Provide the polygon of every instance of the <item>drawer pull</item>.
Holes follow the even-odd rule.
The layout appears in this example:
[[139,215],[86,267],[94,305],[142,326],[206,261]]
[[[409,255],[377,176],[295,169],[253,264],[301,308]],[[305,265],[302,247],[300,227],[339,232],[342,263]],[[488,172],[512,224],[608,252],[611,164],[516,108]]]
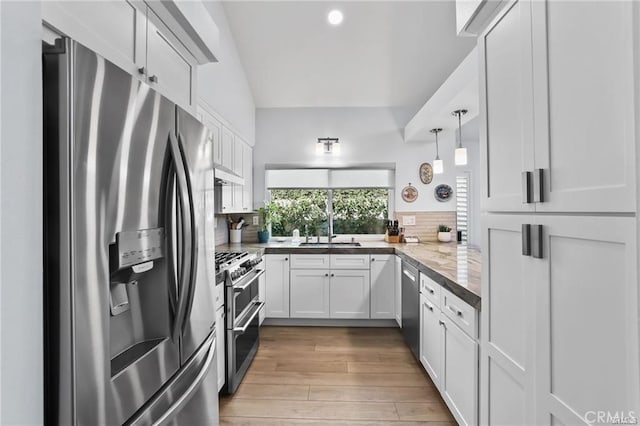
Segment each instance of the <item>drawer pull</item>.
[[434,294],[434,289],[427,286],[425,286],[428,291],[430,294]]
[[330,275],[327,273],[326,272],[324,276],[327,277]]
[[463,314],[463,312],[459,310],[458,309],[457,314],[458,316],[462,316]]
[[432,313],[434,309],[433,306],[428,303],[424,302],[426,303],[424,304]]
[[441,320],[439,320],[439,325],[445,326],[445,322]]

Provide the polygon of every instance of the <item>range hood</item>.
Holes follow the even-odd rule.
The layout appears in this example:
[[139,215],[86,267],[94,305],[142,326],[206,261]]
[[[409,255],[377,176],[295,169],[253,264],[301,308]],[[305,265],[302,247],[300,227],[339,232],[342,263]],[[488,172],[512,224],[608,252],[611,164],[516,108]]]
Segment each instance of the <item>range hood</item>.
[[244,185],[246,181],[241,177],[229,169],[220,165],[214,165],[214,177],[216,185],[228,185],[233,184]]

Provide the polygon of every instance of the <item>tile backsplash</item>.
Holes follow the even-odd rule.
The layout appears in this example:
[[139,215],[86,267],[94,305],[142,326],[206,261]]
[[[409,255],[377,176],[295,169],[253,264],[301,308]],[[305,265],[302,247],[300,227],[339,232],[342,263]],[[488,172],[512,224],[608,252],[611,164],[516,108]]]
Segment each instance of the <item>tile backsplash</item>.
[[[456,211],[428,212],[421,211],[409,212],[395,212],[395,219],[399,221],[399,226],[405,228],[405,235],[413,236],[417,236],[421,242],[426,242],[437,241],[438,225],[443,224],[452,228],[452,240],[455,241],[456,237]],[[402,216],[415,216],[415,225],[402,225],[403,221]]]
[[254,243],[258,241],[257,232],[259,230],[259,226],[250,224],[252,223],[252,217],[258,213],[251,212],[244,214],[218,215],[215,216],[216,221],[215,238],[215,245],[227,244],[229,241],[229,229],[227,221],[227,217],[230,217],[235,222],[239,221],[239,217],[243,217],[247,223],[246,223],[242,230],[242,242],[250,243]]

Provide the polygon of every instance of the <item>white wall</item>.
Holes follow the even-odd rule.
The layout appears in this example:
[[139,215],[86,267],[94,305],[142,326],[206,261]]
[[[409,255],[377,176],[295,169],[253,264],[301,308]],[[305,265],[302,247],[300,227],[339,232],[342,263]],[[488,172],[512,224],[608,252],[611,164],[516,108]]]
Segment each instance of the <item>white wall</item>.
[[222,2],[217,0],[204,2],[205,6],[218,26],[220,31],[219,62],[200,66],[198,70],[197,91],[200,98],[211,108],[229,122],[232,126],[251,146],[255,142],[255,105],[252,93],[247,80],[243,66],[238,55],[236,46],[227,21]]
[[[260,205],[265,198],[264,167],[267,163],[287,163],[301,165],[348,165],[356,163],[396,163],[396,180],[395,203],[396,211],[455,211],[455,200],[444,203],[435,200],[433,193],[436,184],[445,183],[455,188],[454,143],[453,130],[440,133],[440,156],[445,165],[445,174],[435,175],[431,184],[423,185],[419,178],[419,168],[422,162],[432,163],[435,156],[435,143],[404,143],[402,135],[402,129],[414,111],[390,108],[277,108],[273,109],[256,109],[256,144],[254,154],[254,205]],[[339,137],[342,147],[341,157],[315,156],[315,143],[318,137]],[[400,190],[410,182],[419,190],[419,197],[414,203],[407,203],[402,200]]]
[[42,212],[42,176],[41,47],[41,15],[39,2],[0,2],[0,206],[0,325],[0,425],[37,425],[43,423],[43,329]]

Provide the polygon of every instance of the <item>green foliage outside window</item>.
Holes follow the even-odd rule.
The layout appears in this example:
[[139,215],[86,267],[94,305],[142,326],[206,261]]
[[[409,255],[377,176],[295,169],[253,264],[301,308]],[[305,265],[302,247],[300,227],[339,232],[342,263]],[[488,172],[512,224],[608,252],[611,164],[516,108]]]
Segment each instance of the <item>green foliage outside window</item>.
[[373,189],[359,189],[333,190],[333,199],[334,221],[333,225],[335,234],[384,234],[386,222],[388,218],[388,190],[375,188]]
[[293,229],[299,229],[303,236],[305,232],[305,224],[309,235],[327,235],[329,228],[327,210],[328,201],[331,195],[333,199],[334,223],[334,234],[383,234],[388,214],[388,189],[357,189],[335,190],[331,193],[327,190],[290,189],[284,190],[271,190],[272,204],[272,236],[291,236]]

